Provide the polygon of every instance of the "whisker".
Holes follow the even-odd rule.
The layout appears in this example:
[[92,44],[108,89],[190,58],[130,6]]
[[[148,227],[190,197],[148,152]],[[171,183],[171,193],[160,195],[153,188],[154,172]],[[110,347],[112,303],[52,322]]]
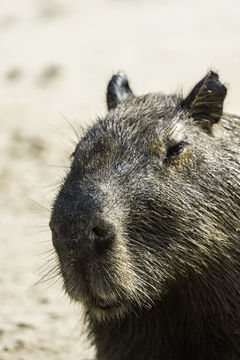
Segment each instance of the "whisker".
[[74,146],[76,146],[77,142],[68,135],[61,129],[55,127],[55,125],[52,126],[54,127],[50,127],[50,130],[59,136],[64,139],[69,143]]
[[37,205],[37,208],[40,208],[48,212],[50,212],[50,209],[46,208],[46,207],[35,200],[32,199],[31,201],[36,205]]
[[31,236],[43,233],[50,232],[50,229],[46,229],[44,230],[40,230],[35,232],[31,232],[27,234],[27,236]]
[[58,113],[65,121],[70,127],[71,128],[73,132],[76,137],[78,143],[80,137],[79,134],[76,129],[73,125],[62,112],[58,111]]

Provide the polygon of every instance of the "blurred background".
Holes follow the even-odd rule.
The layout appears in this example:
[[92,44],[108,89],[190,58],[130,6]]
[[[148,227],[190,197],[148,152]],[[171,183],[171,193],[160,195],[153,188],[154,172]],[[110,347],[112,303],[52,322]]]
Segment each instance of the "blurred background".
[[105,114],[105,95],[107,83],[113,73],[123,69],[127,74],[133,91],[138,94],[154,91],[172,92],[181,90],[185,95],[211,68],[219,72],[221,79],[229,87],[225,108],[227,112],[240,113],[238,98],[240,86],[240,0],[33,0],[0,0],[0,222],[0,359],[20,360],[43,359],[57,360],[76,359],[92,359],[93,352],[86,339],[80,307],[71,304],[61,289],[61,282],[54,279],[34,285],[45,273],[49,279],[54,262],[48,225],[52,200],[69,163],[69,156],[73,151],[77,138],[69,123],[77,129],[90,123],[97,117]]

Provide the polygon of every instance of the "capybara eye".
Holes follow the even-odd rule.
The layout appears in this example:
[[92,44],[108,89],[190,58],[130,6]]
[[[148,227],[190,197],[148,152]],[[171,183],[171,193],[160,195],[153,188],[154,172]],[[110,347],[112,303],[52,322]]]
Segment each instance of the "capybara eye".
[[184,147],[188,144],[184,141],[182,141],[176,144],[172,145],[170,145],[167,149],[166,154],[166,158],[164,159],[169,160],[174,156],[178,155],[183,151]]

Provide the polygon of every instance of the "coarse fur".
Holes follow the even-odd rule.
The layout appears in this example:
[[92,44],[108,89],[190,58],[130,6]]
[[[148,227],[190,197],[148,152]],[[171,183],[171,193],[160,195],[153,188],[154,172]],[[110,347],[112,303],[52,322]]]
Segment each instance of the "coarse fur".
[[107,93],[108,114],[89,128],[76,146],[71,167],[53,205],[50,225],[53,236],[53,243],[57,252],[65,289],[71,298],[82,303],[86,310],[86,317],[99,360],[184,360],[240,359],[240,127],[240,117],[221,113],[227,88],[219,81],[217,74],[211,71],[197,84],[185,99],[180,95],[149,94],[137,97],[133,93],[124,74],[115,74],[109,83]]

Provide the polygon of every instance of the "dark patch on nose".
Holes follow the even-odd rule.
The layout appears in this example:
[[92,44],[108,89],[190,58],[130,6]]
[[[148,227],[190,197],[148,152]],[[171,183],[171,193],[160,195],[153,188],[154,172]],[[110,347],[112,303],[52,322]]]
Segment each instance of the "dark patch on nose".
[[75,211],[62,211],[61,208],[56,205],[55,212],[53,210],[53,215],[49,225],[52,232],[52,238],[53,244],[58,254],[74,251],[78,256],[91,255],[103,253],[107,250],[110,249],[115,237],[115,231],[114,226],[105,219],[103,213],[91,206],[88,208],[86,203],[83,205],[78,207],[78,211],[74,205]]
[[58,253],[64,253],[71,250],[78,251],[80,250],[80,245],[81,245],[77,238],[77,232],[75,228],[75,225],[74,227],[67,221],[55,221],[51,220],[49,225],[52,233],[52,241],[55,248]]
[[89,233],[90,240],[93,242],[96,251],[100,253],[110,248],[114,239],[115,235],[115,233],[112,225],[104,223],[100,224],[97,224],[92,227]]

